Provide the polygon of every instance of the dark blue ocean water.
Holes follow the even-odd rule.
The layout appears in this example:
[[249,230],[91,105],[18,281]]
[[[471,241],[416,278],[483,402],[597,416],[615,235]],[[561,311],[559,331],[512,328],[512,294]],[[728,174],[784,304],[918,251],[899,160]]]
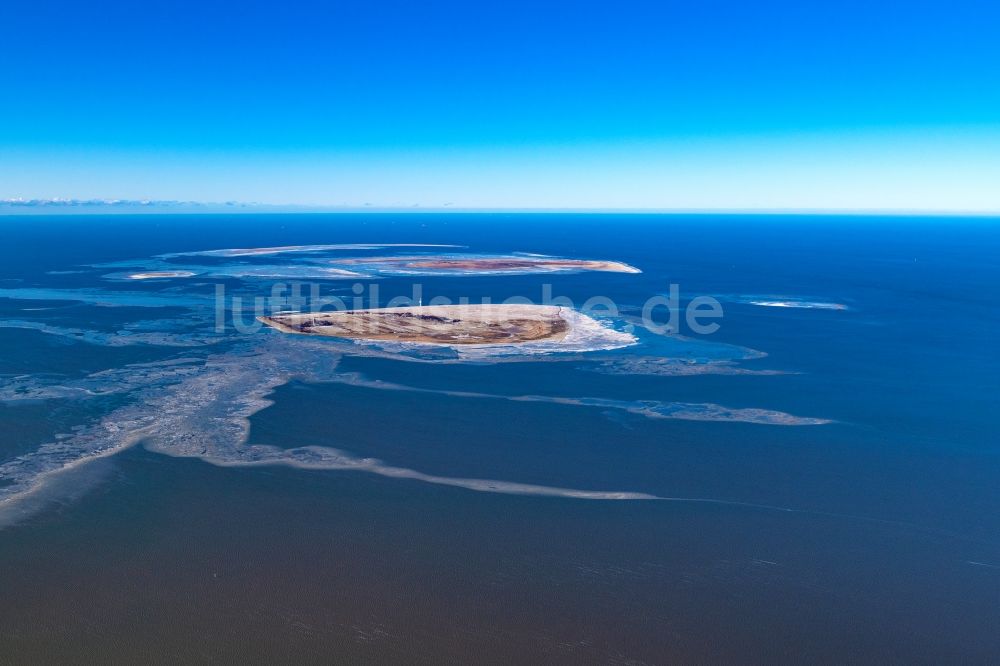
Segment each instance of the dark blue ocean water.
[[[336,447],[358,457],[447,479],[487,479],[557,488],[631,492],[697,501],[606,501],[494,493],[358,471],[216,466],[133,447],[97,463],[102,474],[0,529],[0,595],[0,657],[193,658],[290,654],[305,659],[535,662],[994,661],[1000,657],[1000,351],[1000,221],[969,218],[464,214],[397,215],[71,216],[0,218],[0,319],[86,332],[75,336],[22,327],[0,327],[0,381],[23,387],[61,387],[113,370],[119,385],[134,367],[204,352],[155,344],[108,344],[98,333],[180,329],[200,316],[210,318],[215,284],[237,293],[267,293],[268,280],[229,278],[114,283],[105,264],[193,250],[328,243],[443,243],[486,254],[532,253],[627,262],[642,274],[594,273],[527,275],[385,277],[378,280],[382,299],[410,292],[416,280],[430,296],[541,299],[542,284],[578,303],[601,294],[634,315],[646,300],[679,284],[683,305],[700,294],[719,298],[724,311],[717,333],[615,353],[612,365],[631,354],[726,354],[736,346],[764,353],[737,366],[773,374],[656,374],[598,372],[585,354],[564,362],[544,356],[506,363],[417,363],[381,356],[346,354],[336,371],[419,390],[388,390],[369,384],[294,379],[275,388],[271,405],[251,415],[248,445]],[[0,401],[0,463],[16,460],[134,403],[137,392],[122,390],[92,396]],[[522,395],[607,401],[710,404],[831,420],[823,425],[786,426],[736,421],[649,418],[624,408],[503,399]],[[843,304],[845,309],[763,307],[753,301]],[[115,292],[136,299],[107,307]]]

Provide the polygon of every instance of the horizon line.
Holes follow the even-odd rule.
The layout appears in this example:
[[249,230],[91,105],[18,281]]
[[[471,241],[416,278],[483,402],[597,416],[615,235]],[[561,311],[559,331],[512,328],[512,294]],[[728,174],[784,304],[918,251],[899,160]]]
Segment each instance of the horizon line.
[[206,202],[167,200],[70,199],[0,199],[0,216],[28,216],[44,214],[58,216],[113,214],[158,215],[170,214],[187,215],[230,213],[237,214],[273,214],[290,213],[313,214],[346,214],[369,213],[393,214],[448,213],[487,214],[560,214],[739,215],[861,216],[1000,217],[1000,210],[875,208],[743,207],[706,208],[700,207],[541,207],[521,206],[499,207],[485,206],[475,207],[403,205],[389,206],[366,204],[358,205],[286,204],[250,202]]

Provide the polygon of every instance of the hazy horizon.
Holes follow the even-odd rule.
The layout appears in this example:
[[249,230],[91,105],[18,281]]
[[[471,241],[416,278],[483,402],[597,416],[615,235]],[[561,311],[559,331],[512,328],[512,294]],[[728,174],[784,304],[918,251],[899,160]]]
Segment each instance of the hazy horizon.
[[1000,210],[969,210],[881,208],[617,208],[529,207],[471,207],[404,205],[400,206],[275,204],[270,203],[231,201],[220,202],[202,201],[56,198],[52,199],[19,199],[0,200],[0,216],[37,215],[190,215],[251,214],[258,215],[295,213],[310,214],[490,214],[570,214],[615,215],[752,217],[757,216],[820,217],[955,217],[992,218],[1000,216]]

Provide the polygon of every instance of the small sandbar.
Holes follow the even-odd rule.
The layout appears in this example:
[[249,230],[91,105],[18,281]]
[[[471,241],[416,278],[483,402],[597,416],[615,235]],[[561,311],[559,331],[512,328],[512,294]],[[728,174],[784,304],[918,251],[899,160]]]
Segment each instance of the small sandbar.
[[786,300],[748,300],[747,304],[763,307],[793,308],[804,309],[843,310],[848,310],[847,306],[838,303],[806,301]]
[[349,339],[451,345],[507,345],[565,339],[571,328],[571,319],[563,316],[564,308],[548,305],[505,304],[419,306],[311,313],[287,313],[258,318],[261,322],[283,332],[329,336]]
[[134,273],[127,276],[127,279],[136,280],[161,279],[184,278],[192,277],[199,274],[195,272],[178,270],[179,271],[154,271]]

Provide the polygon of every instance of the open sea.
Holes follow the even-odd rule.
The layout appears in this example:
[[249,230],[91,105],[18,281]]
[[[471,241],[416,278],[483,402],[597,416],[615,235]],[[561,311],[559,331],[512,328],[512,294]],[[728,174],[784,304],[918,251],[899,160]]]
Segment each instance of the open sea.
[[[0,663],[97,661],[104,663],[283,661],[375,663],[997,663],[1000,648],[1000,220],[980,218],[558,214],[370,214],[90,215],[2,217],[0,226]],[[357,342],[286,334],[258,325],[253,316],[338,302],[353,308],[385,305],[395,298],[545,302],[548,297],[593,315],[597,333],[570,344],[461,349]],[[537,260],[539,256],[621,262],[642,272],[550,270],[456,271],[414,268],[425,258]],[[711,333],[691,324],[686,316],[697,306],[718,309]]]

